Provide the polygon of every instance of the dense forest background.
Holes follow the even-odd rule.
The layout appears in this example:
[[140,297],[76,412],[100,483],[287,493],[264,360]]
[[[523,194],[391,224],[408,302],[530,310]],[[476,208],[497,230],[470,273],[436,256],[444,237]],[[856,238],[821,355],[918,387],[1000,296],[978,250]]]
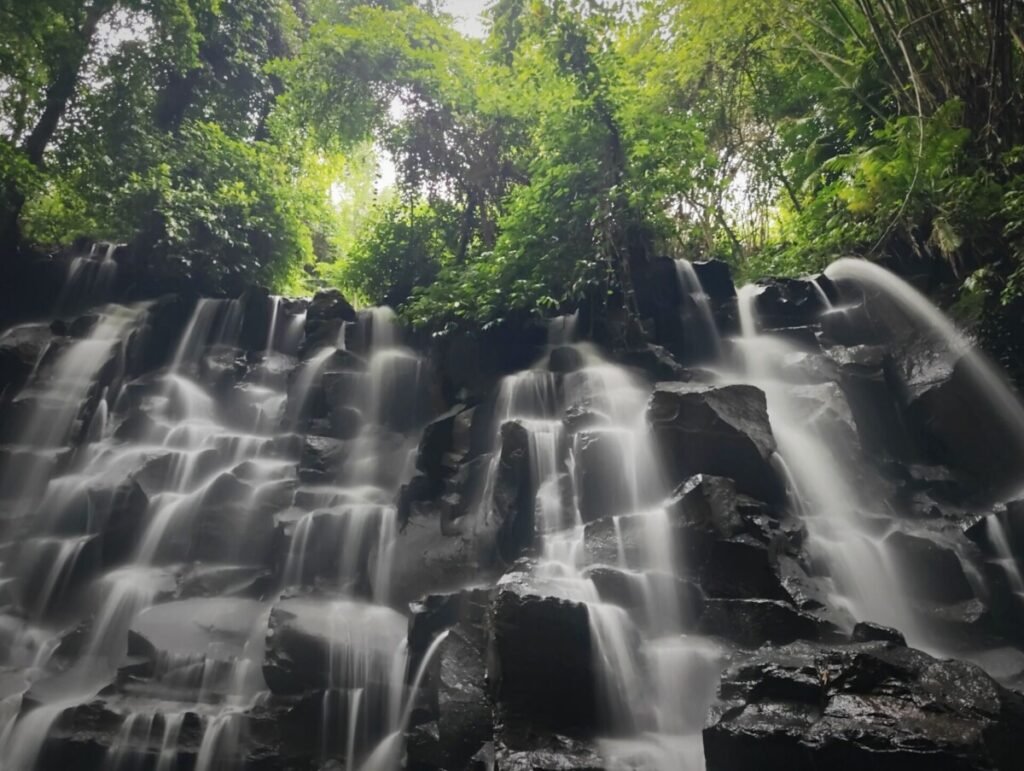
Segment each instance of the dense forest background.
[[630,305],[631,268],[654,255],[725,259],[742,277],[815,271],[840,254],[939,265],[957,289],[961,311],[1003,330],[1021,318],[1024,273],[1024,7],[1012,0],[497,0],[484,9],[486,36],[468,37],[430,0],[0,0],[0,256],[4,263],[87,239],[114,239],[189,276],[206,291],[231,293],[254,281],[293,293],[332,283],[364,302],[393,304],[414,325],[434,331],[496,323],[512,314],[554,311],[586,300]]

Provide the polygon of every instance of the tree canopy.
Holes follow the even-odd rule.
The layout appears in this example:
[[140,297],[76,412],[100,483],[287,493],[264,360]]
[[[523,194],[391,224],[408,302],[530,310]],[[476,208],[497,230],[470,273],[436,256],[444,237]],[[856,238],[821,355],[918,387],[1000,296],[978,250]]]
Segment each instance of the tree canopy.
[[655,255],[726,259],[743,275],[810,272],[841,253],[941,260],[961,280],[980,278],[1008,303],[1024,293],[1024,14],[1013,0],[495,0],[486,8],[487,36],[466,37],[438,2],[409,0],[0,0],[0,239],[7,252],[52,246],[83,236],[122,239],[156,257],[184,264],[212,291],[231,291],[255,281],[294,291],[335,283],[367,303],[391,303],[416,325],[439,331],[596,302],[631,308],[631,272]]

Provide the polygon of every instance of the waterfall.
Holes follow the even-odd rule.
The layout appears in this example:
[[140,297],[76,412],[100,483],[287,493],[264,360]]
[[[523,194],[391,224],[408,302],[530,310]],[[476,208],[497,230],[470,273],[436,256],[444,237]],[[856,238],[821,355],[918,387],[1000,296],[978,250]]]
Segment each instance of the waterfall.
[[714,317],[710,301],[691,262],[683,258],[675,259],[675,263],[680,289],[684,295],[691,297],[698,311],[702,328],[701,332],[711,343],[713,356],[718,356],[721,352],[721,338]]
[[[981,402],[994,408],[1004,434],[1003,439],[1016,449],[1014,456],[1018,466],[1024,459],[1024,403],[1009,384],[1004,374],[977,348],[964,336],[950,320],[923,295],[907,283],[883,268],[865,260],[845,258],[836,261],[828,267],[826,274],[836,282],[850,283],[879,292],[899,310],[919,332],[936,340],[956,362],[961,363],[977,391],[978,398]],[[1011,493],[1024,492],[1024,471],[1016,470],[1007,482]]]
[[[565,331],[571,324],[552,322],[549,348],[572,346],[580,366],[558,378],[549,368],[550,354],[544,355],[534,368],[505,377],[499,385],[493,416],[494,451],[476,518],[487,518],[501,453],[501,426],[513,420],[528,432],[531,475],[536,491],[537,532],[540,542],[537,578],[563,596],[587,606],[600,721],[609,738],[600,741],[604,756],[614,765],[628,746],[630,754],[640,754],[659,771],[700,771],[699,735],[721,666],[715,644],[683,631],[679,597],[672,586],[655,586],[657,574],[675,574],[677,563],[670,520],[662,504],[668,494],[645,417],[649,390],[623,368],[608,361],[590,344],[568,342]],[[621,484],[613,503],[616,523],[625,516],[640,533],[639,555],[619,565],[644,595],[643,610],[635,617],[618,605],[603,601],[588,572],[596,566],[586,560],[583,547],[585,521],[595,520],[595,512],[586,509],[596,503],[581,493],[588,475],[612,472]],[[568,438],[562,416],[572,406],[583,407],[593,415],[593,426]],[[673,697],[660,679],[667,671],[685,677],[671,687],[685,689],[687,698]],[[597,467],[597,453],[589,454],[591,442],[610,463],[609,468]]]
[[[713,304],[689,261],[675,262],[687,310],[681,323],[706,361],[687,371],[656,346],[607,350],[582,339],[576,314],[547,320],[547,342],[527,336],[500,350],[486,334],[414,345],[391,308],[353,311],[336,290],[306,299],[201,299],[180,319],[174,304],[104,305],[118,285],[113,250],[104,248],[72,263],[58,313],[94,304],[86,315],[0,334],[7,353],[28,340],[13,389],[0,393],[0,735],[2,771],[47,771],[89,744],[89,771],[238,771],[266,764],[371,771],[497,763],[509,766],[705,771],[706,728],[716,721],[749,719],[750,737],[777,717],[776,690],[813,723],[829,688],[864,702],[856,727],[873,741],[876,724],[908,732],[904,747],[919,748],[916,723],[885,711],[914,658],[889,631],[854,625],[865,620],[896,628],[915,646],[969,658],[1011,683],[1024,669],[1014,630],[998,614],[1024,613],[1018,505],[958,467],[938,468],[919,447],[892,459],[865,446],[848,371],[884,392],[902,421],[917,394],[895,382],[902,346],[924,341],[999,414],[999,451],[1024,438],[1024,410],[1003,378],[925,298],[880,268],[842,260],[828,269],[829,282],[780,280],[740,288],[735,312],[716,291]],[[565,670],[580,722],[556,728],[517,713],[517,675],[555,699]],[[807,667],[880,650],[893,661],[883,685],[828,681]],[[744,486],[743,474],[668,448],[666,423],[696,452],[719,440],[778,485]],[[862,316],[879,348],[830,338],[837,315]],[[936,691],[975,673],[934,661],[924,669]],[[953,572],[965,580],[937,600],[920,588]],[[723,340],[715,320],[739,321],[740,335]],[[665,394],[682,396],[666,421],[658,413]],[[959,735],[986,735],[991,725],[971,722]],[[526,629],[504,650],[510,619]],[[930,713],[944,718],[950,706],[937,697]],[[737,694],[760,676],[767,690]],[[989,692],[972,681],[961,697]],[[885,362],[864,375],[868,355]]]
[[825,431],[807,419],[806,408],[799,400],[793,383],[779,375],[778,366],[786,354],[796,352],[794,346],[778,336],[761,335],[755,303],[760,290],[753,284],[738,289],[739,311],[742,336],[740,343],[742,373],[738,377],[760,387],[766,395],[772,428],[778,443],[778,450],[792,482],[791,506],[802,513],[808,531],[810,551],[828,565],[834,584],[833,602],[839,607],[847,609],[855,619],[871,621],[903,630],[910,640],[919,645],[931,642],[914,620],[914,616],[906,602],[906,593],[883,538],[871,535],[863,524],[872,507],[863,499],[851,471],[862,461],[851,457],[837,458],[832,449],[834,445]]

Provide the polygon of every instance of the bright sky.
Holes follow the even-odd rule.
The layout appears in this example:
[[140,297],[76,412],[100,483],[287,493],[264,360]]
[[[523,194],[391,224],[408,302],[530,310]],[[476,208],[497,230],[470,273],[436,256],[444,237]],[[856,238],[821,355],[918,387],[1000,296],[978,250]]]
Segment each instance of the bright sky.
[[488,4],[487,0],[445,0],[444,4],[446,11],[456,17],[457,21],[456,27],[463,33],[467,35],[482,37],[484,33],[484,27],[479,17]]

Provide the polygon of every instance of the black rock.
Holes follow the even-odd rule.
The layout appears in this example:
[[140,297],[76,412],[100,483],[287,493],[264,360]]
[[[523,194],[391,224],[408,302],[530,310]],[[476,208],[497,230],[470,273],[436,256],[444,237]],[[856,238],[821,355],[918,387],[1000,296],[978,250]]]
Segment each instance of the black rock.
[[548,369],[553,372],[563,374],[576,371],[583,367],[584,363],[583,355],[577,348],[570,346],[561,346],[551,350],[548,360]]
[[[349,688],[367,684],[386,690],[394,656],[406,636],[407,622],[404,616],[386,607],[354,602],[332,602],[311,598],[283,599],[272,608],[267,634],[263,671],[267,684],[273,693],[285,695],[329,688]],[[351,669],[330,667],[332,655],[342,662],[348,657],[360,656],[364,667]]]
[[493,697],[503,721],[572,732],[592,730],[597,720],[595,677],[591,664],[592,656],[588,609],[584,604],[544,593],[544,589],[533,586],[531,580],[524,572],[505,575],[499,586],[492,619],[492,670],[490,674]]
[[739,490],[769,502],[780,501],[784,498],[784,488],[771,462],[776,446],[769,421],[764,393],[753,386],[741,385],[712,386],[677,383],[658,383],[648,406],[648,417],[665,458],[668,470],[678,483],[699,472],[734,479]]
[[885,642],[827,648],[799,643],[777,649],[764,649],[731,667],[723,677],[720,690],[723,701],[704,730],[704,745],[708,771],[810,771],[825,768],[854,769],[870,768],[888,771],[1008,771],[1019,767],[1018,738],[1024,726],[1024,698],[999,686],[977,666],[953,660],[939,661],[919,651]]
[[852,631],[851,638],[852,642],[885,642],[897,645],[906,646],[906,641],[904,635],[895,629],[870,622],[858,622]]
[[945,603],[955,603],[973,599],[975,595],[965,574],[962,563],[952,547],[941,544],[931,538],[911,535],[898,531],[889,535],[885,541],[893,556],[903,577],[905,588],[915,598]]
[[816,639],[836,633],[829,625],[785,602],[767,599],[707,599],[704,604],[704,610],[697,627],[699,633],[726,638],[743,647],[757,648],[767,643],[782,645],[802,639]]

